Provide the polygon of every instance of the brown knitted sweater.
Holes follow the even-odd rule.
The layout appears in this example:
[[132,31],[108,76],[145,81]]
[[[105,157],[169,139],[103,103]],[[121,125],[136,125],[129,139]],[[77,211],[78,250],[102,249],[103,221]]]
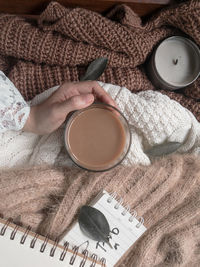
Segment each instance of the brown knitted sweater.
[[[103,56],[108,57],[109,61],[109,65],[107,69],[100,79],[102,81],[125,86],[134,92],[150,89],[155,89],[144,72],[144,64],[152,52],[153,48],[163,39],[174,34],[183,34],[191,38],[200,46],[200,0],[192,0],[185,3],[180,4],[161,11],[157,14],[143,22],[129,7],[122,5],[116,7],[104,17],[97,13],[79,8],[72,9],[68,9],[55,2],[50,3],[46,9],[40,16],[37,22],[33,21],[29,21],[12,15],[0,15],[0,67],[9,77],[27,100],[46,89],[56,85],[65,80],[72,81],[77,81],[89,63],[96,58]],[[181,94],[163,91],[172,98],[176,100],[193,112],[200,122],[200,103],[196,100],[200,98],[200,78],[193,85],[183,90]]]
[[45,235],[48,231],[53,239],[62,234],[76,218],[77,212],[81,205],[88,203],[103,187],[109,192],[117,192],[131,208],[135,209],[139,215],[143,216],[145,220],[145,226],[148,228],[146,232],[133,246],[130,250],[127,256],[122,259],[118,266],[138,267],[167,266],[173,267],[174,266],[200,266],[200,158],[188,155],[182,156],[174,155],[155,162],[149,167],[140,166],[136,165],[130,168],[117,167],[107,172],[101,173],[95,173],[72,169],[71,170],[62,168],[57,169],[49,167],[37,167],[29,169],[2,171],[0,173],[0,212],[6,217],[11,217],[16,220],[21,214],[21,221],[26,225],[31,225],[33,229]]

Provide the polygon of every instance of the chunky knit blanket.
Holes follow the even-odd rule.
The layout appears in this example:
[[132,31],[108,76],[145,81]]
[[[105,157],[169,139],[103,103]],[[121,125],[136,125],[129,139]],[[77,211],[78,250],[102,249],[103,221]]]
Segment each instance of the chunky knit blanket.
[[194,267],[200,266],[200,159],[193,156],[186,155],[182,156],[174,155],[162,159],[147,167],[143,166],[135,165],[131,168],[117,167],[107,172],[101,173],[95,173],[74,169],[43,167],[9,170],[6,172],[0,171],[0,212],[5,218],[12,217],[17,223],[22,222],[25,226],[29,225],[36,231],[44,235],[50,233],[51,238],[57,238],[76,220],[76,216],[79,209],[82,205],[87,204],[95,197],[102,188],[104,188],[111,193],[115,191],[131,208],[136,210],[139,215],[144,217],[147,232],[133,245],[126,257],[125,256],[117,266],[139,267],[166,266],[174,267],[181,266],[189,266]]
[[[71,81],[77,81],[89,63],[93,60],[99,57],[108,57],[109,61],[109,65],[107,69],[100,79],[101,81],[127,87],[129,89],[134,92],[150,89],[155,89],[147,77],[144,71],[144,64],[157,44],[165,38],[175,34],[179,34],[187,36],[200,45],[200,0],[192,0],[163,10],[142,22],[140,18],[128,7],[124,5],[120,5],[115,8],[104,17],[94,12],[80,8],[70,9],[66,8],[55,2],[51,2],[40,16],[37,21],[32,21],[11,15],[0,15],[0,69],[4,71],[20,90],[26,100],[31,99],[35,95],[66,80]],[[179,93],[162,91],[167,95],[176,100],[193,112],[197,119],[200,120],[200,104],[197,99],[200,99],[200,78],[194,84],[183,90]]]
[[[122,163],[125,166],[130,166],[138,164],[148,165],[155,159],[145,152],[152,147],[160,144],[172,142],[178,142],[182,144],[177,151],[179,153],[192,153],[200,156],[200,124],[195,118],[193,114],[177,102],[162,94],[160,92],[149,90],[135,94],[130,92],[127,88],[105,83],[99,82],[104,89],[115,101],[118,107],[127,119],[129,123],[132,139],[130,149],[128,154]],[[44,164],[64,166],[74,166],[68,156],[64,144],[64,134],[65,122],[61,127],[49,135],[39,136],[35,134],[19,131],[9,131],[0,134],[0,168],[8,168],[24,166],[32,166]],[[42,102],[58,88],[57,86],[44,91],[35,97],[30,103],[30,105],[35,105]]]

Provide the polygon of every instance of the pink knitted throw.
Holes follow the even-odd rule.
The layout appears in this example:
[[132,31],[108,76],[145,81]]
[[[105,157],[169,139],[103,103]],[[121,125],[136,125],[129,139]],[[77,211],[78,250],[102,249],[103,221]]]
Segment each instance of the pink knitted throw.
[[67,229],[76,218],[77,213],[81,205],[88,204],[97,194],[101,189],[105,189],[110,193],[114,191],[140,215],[144,217],[148,231],[133,246],[130,250],[127,256],[122,259],[118,266],[131,267],[174,266],[189,266],[194,267],[200,266],[200,159],[189,155],[181,156],[174,155],[160,160],[147,167],[136,165],[130,168],[117,167],[110,171],[102,173],[92,173],[80,170],[61,168],[57,169],[49,167],[37,167],[28,169],[12,170],[6,172],[0,171],[0,211],[6,218],[11,217],[17,220],[21,214],[21,221],[26,225],[31,225],[33,229],[45,235],[48,233],[54,238],[59,237],[65,229]]

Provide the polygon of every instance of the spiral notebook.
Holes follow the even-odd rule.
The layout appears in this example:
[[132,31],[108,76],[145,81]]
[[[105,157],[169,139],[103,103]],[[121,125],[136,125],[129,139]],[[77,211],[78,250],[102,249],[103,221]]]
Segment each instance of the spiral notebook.
[[110,228],[110,232],[109,241],[112,246],[112,248],[109,247],[109,245],[103,242],[97,242],[86,237],[81,231],[78,222],[73,225],[71,229],[64,237],[61,242],[63,244],[67,241],[74,245],[78,246],[79,248],[86,249],[92,251],[96,254],[101,258],[105,259],[105,263],[107,267],[111,267],[115,265],[119,260],[136,241],[146,230],[145,226],[143,225],[144,221],[142,217],[138,217],[136,211],[134,211],[131,214],[129,207],[123,205],[123,200],[118,198],[115,193],[111,195],[104,190],[89,204],[102,212],[106,218],[109,224]]
[[105,261],[104,259],[97,261],[97,254],[91,254],[86,250],[82,251],[76,246],[71,246],[67,242],[62,246],[56,242],[49,240],[49,239],[31,232],[29,227],[25,229],[16,225],[12,223],[8,220],[6,221],[0,218],[0,266],[5,267],[62,267],[73,266],[78,267],[105,266]]
[[106,191],[102,191],[94,200],[90,205],[101,211],[105,216],[110,226],[110,230],[109,241],[113,248],[102,242],[97,242],[90,239],[83,235],[79,227],[78,223],[76,223],[60,242],[51,240],[47,237],[41,236],[31,231],[30,227],[23,228],[14,224],[9,220],[6,221],[0,218],[0,266],[7,267],[65,267],[69,266],[84,267],[93,267],[104,266],[111,267],[115,265],[118,261],[146,230],[143,224],[144,222],[143,217],[138,217],[136,212],[130,213],[128,207],[124,207],[122,199],[118,200],[115,194],[110,195]]

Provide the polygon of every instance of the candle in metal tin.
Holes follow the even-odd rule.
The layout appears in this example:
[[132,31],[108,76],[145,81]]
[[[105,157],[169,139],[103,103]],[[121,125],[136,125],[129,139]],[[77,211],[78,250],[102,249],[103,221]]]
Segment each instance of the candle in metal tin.
[[150,79],[155,86],[162,89],[175,90],[180,88],[185,87],[194,82],[198,77],[200,73],[200,51],[197,45],[189,39],[181,36],[174,36],[166,39],[160,43],[153,53],[148,64],[147,68]]

